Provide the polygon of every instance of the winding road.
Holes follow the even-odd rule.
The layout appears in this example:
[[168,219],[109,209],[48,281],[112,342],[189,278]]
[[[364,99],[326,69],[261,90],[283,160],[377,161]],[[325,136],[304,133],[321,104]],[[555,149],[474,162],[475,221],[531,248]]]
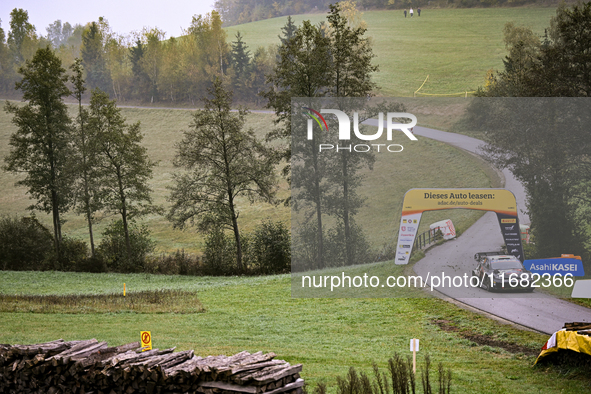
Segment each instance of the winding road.
[[[489,293],[479,288],[447,288],[439,290],[443,295],[454,299],[461,303],[501,318],[544,333],[551,334],[562,328],[565,322],[591,322],[591,309],[579,306],[537,291],[530,293]],[[463,276],[466,272],[469,276],[476,263],[473,258],[474,254],[480,251],[499,250],[504,243],[496,216],[493,212],[488,212],[459,237],[427,251],[425,257],[415,264],[414,271],[425,279],[429,275]],[[413,131],[416,135],[444,142],[476,154],[481,154],[479,147],[485,142],[467,136],[416,126]],[[525,209],[526,194],[522,184],[508,170],[504,170],[505,187],[516,195],[520,223],[530,223],[529,218],[523,210]]]

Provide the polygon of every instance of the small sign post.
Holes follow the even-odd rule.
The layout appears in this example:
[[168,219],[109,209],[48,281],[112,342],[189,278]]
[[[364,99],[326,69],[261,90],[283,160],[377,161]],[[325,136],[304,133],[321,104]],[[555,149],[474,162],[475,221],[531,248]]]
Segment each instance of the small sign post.
[[141,343],[142,351],[152,350],[152,346],[151,333],[150,331],[141,331]]
[[410,349],[413,353],[413,374],[416,374],[416,352],[419,351],[419,339],[416,339],[414,338],[410,340]]

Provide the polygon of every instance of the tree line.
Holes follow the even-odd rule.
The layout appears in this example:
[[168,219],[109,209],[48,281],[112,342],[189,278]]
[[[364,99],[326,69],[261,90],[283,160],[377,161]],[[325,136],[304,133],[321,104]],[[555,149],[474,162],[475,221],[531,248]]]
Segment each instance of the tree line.
[[[278,17],[298,14],[326,12],[332,0],[314,0],[216,0],[213,7],[221,16],[225,26],[230,26]],[[354,1],[346,0],[338,3],[353,3],[358,10],[373,10],[415,8],[460,8],[483,7],[511,7],[532,4],[548,5],[548,1],[544,0],[358,0]],[[560,1],[553,1],[555,5]]]
[[165,33],[157,28],[145,28],[140,32],[135,32],[127,36],[120,35],[112,31],[107,20],[101,17],[85,25],[71,25],[58,20],[47,27],[47,36],[40,35],[29,21],[27,10],[15,8],[11,13],[8,33],[0,26],[0,92],[12,92],[15,84],[21,77],[17,70],[24,65],[25,60],[30,60],[39,48],[51,47],[64,65],[72,65],[76,58],[80,58],[89,92],[98,88],[120,102],[132,100],[142,102],[196,103],[215,77],[220,78],[226,87],[232,86],[237,100],[258,102],[257,94],[265,85],[265,77],[275,60],[274,48],[260,47],[251,52],[240,34],[229,39],[222,27],[221,15],[215,11],[205,15],[195,15],[181,37],[165,39]]
[[509,54],[504,58],[504,70],[489,71],[486,85],[478,91],[481,97],[528,98],[519,100],[509,99],[493,101],[486,117],[478,112],[484,108],[477,101],[471,108],[472,119],[478,127],[486,129],[487,152],[489,159],[502,168],[509,168],[524,185],[528,196],[528,210],[532,223],[531,230],[535,238],[534,257],[556,257],[563,253],[574,253],[583,256],[583,262],[591,259],[591,223],[589,191],[591,184],[591,133],[588,126],[591,121],[587,99],[591,93],[591,4],[579,2],[571,6],[560,5],[543,36],[539,37],[528,28],[509,23],[504,27],[504,40]]

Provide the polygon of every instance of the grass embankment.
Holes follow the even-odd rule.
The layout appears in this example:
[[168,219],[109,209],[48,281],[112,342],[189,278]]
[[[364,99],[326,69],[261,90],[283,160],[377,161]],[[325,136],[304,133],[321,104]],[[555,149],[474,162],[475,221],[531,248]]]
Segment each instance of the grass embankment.
[[426,353],[430,353],[434,365],[441,361],[453,371],[453,393],[561,393],[587,393],[590,383],[579,376],[562,376],[550,369],[532,367],[536,352],[546,340],[547,336],[515,329],[469,312],[437,299],[292,299],[290,295],[289,276],[202,278],[171,276],[104,274],[84,274],[49,272],[0,272],[0,292],[6,294],[36,294],[40,295],[99,294],[121,293],[124,281],[130,292],[166,289],[196,292],[206,312],[193,314],[123,312],[119,313],[58,314],[48,313],[0,313],[0,343],[32,343],[62,338],[67,340],[93,338],[119,344],[136,341],[140,330],[151,330],[154,346],[160,348],[176,346],[178,350],[194,349],[197,355],[232,354],[244,350],[274,352],[283,360],[304,364],[303,377],[311,384],[326,381],[334,394],[336,376],[343,376],[351,365],[369,374],[373,360],[385,371],[387,359],[396,352],[407,356],[410,338],[419,338],[421,342],[418,360]]
[[[420,16],[404,18],[402,10],[367,11],[362,14],[368,29],[367,36],[372,37],[375,58],[373,63],[379,65],[379,71],[375,75],[375,82],[382,88],[379,94],[385,96],[412,96],[429,74],[429,79],[422,89],[421,93],[444,94],[471,91],[484,85],[487,69],[503,69],[502,60],[507,54],[503,41],[503,26],[508,22],[531,27],[536,34],[543,35],[545,30],[550,24],[550,18],[555,15],[555,7],[515,7],[507,8],[433,9],[425,7]],[[229,41],[235,41],[235,33],[239,31],[252,52],[256,47],[279,43],[278,36],[288,17],[280,17],[226,28]],[[304,19],[316,23],[326,20],[324,14],[293,15],[294,22],[299,26]]]

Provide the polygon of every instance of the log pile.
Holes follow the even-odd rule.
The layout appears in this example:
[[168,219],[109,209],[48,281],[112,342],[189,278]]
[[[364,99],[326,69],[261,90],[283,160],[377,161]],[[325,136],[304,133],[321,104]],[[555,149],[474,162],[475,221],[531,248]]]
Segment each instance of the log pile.
[[65,342],[61,340],[32,345],[0,345],[0,393],[83,393],[90,394],[151,393],[252,394],[302,394],[304,382],[299,375],[303,365],[292,365],[282,360],[275,360],[275,354],[258,352],[253,354],[244,351],[232,356],[213,356],[203,357],[195,356],[193,350],[174,352],[175,348],[161,350],[157,349],[142,351],[138,342],[110,348],[107,343],[91,340]]

